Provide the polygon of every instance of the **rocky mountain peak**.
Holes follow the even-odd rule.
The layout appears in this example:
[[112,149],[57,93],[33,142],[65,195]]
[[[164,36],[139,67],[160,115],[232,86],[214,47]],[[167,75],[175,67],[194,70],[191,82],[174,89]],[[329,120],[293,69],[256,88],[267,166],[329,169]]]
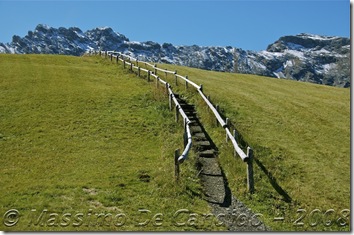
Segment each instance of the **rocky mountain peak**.
[[29,31],[25,37],[14,36],[11,43],[0,43],[0,53],[41,53],[52,54],[81,55],[90,50],[114,50],[129,54],[142,60],[153,62],[169,63],[211,70],[244,73],[268,76],[345,87],[350,86],[350,39],[342,37],[323,36],[305,33],[280,37],[277,41],[269,45],[266,50],[258,52],[244,50],[240,48],[227,47],[183,46],[175,46],[170,43],[161,44],[152,41],[142,42],[132,42],[122,34],[115,32],[109,27],[99,27],[83,32],[79,27],[72,27],[68,28],[60,27],[56,29],[43,24],[38,24],[34,31]]
[[38,24],[35,29],[35,33],[36,31],[38,32],[42,32],[44,33],[52,29],[53,29],[53,28],[45,24]]
[[286,50],[297,50],[301,51],[308,50],[318,50],[325,49],[330,51],[335,50],[341,49],[343,46],[350,45],[350,39],[346,38],[331,36],[323,36],[305,33],[301,33],[301,34],[293,36],[292,35],[288,36],[284,36],[280,38],[276,42],[271,44],[267,47],[267,51],[272,52],[283,52]]

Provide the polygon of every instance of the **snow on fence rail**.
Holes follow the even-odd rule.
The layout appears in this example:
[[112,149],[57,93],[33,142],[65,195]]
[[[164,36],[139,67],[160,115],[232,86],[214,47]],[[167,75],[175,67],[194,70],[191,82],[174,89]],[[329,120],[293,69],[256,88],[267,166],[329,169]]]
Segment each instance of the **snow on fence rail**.
[[[179,176],[179,164],[183,163],[186,160],[192,145],[192,138],[189,125],[191,121],[189,119],[181,107],[172,90],[170,84],[162,79],[157,75],[157,71],[164,72],[167,78],[167,74],[174,74],[177,84],[177,77],[185,81],[186,88],[188,88],[188,84],[195,88],[199,94],[213,113],[217,121],[226,131],[226,142],[229,138],[234,148],[235,156],[238,155],[243,161],[247,163],[247,188],[250,193],[254,193],[253,164],[253,151],[248,145],[247,150],[247,154],[240,148],[235,138],[236,134],[232,134],[229,128],[229,119],[224,120],[218,112],[218,107],[215,107],[204,94],[202,85],[199,86],[195,83],[188,79],[188,76],[182,76],[176,73],[178,72],[159,68],[155,64],[151,64],[147,62],[140,61],[131,56],[114,51],[99,51],[100,56],[104,55],[105,58],[110,57],[111,62],[115,57],[116,62],[121,61],[124,67],[129,66],[130,71],[136,70],[139,77],[142,71],[146,72],[148,81],[150,81],[151,76],[156,79],[156,85],[158,86],[159,82],[165,85],[166,89],[166,93],[169,97],[170,110],[172,110],[172,100],[175,104],[176,110],[176,121],[178,121],[178,111],[183,118],[185,131],[184,134],[185,138],[184,145],[184,150],[179,157],[179,150],[175,150],[175,175],[177,180]],[[145,69],[139,66],[139,63],[143,63],[146,67],[149,66],[154,70]],[[133,63],[136,62],[137,66]]]

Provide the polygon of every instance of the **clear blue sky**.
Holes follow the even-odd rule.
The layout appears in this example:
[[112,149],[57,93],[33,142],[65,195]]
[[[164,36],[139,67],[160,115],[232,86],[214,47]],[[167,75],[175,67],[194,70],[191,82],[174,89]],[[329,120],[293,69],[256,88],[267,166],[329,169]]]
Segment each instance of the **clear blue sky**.
[[197,1],[122,1],[118,0],[102,1],[56,1],[0,0],[0,42],[10,42],[13,35],[25,36],[29,30],[34,30],[37,24],[42,23],[54,27],[69,27],[76,26],[85,31],[96,27],[109,26],[115,31],[123,34],[133,41],[153,41],[161,43],[167,42],[177,45],[226,46],[233,46],[248,50],[262,50],[282,36],[287,35],[295,35],[303,32],[331,36],[341,36],[350,37],[350,0],[344,0],[261,0]]

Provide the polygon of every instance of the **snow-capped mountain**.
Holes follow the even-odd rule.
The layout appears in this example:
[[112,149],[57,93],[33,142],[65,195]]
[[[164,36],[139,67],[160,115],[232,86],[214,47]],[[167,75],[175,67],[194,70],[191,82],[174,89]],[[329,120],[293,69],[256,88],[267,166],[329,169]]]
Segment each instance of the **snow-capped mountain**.
[[14,36],[11,43],[0,43],[0,53],[17,53],[21,54],[38,53],[75,55],[79,56],[90,50],[114,50],[126,53],[145,61],[169,63],[211,70],[253,74],[311,82],[315,83],[345,87],[350,87],[350,39],[341,37],[331,37],[308,34],[301,34],[294,36],[285,36],[268,46],[266,50],[257,52],[231,47],[201,47],[196,45],[188,46],[175,46],[169,43],[160,44],[152,41],[142,42],[133,42],[123,35],[115,32],[110,27],[97,28],[84,32],[76,27],[65,28],[61,27],[57,29],[45,25],[39,24],[34,31],[29,31],[25,37]]

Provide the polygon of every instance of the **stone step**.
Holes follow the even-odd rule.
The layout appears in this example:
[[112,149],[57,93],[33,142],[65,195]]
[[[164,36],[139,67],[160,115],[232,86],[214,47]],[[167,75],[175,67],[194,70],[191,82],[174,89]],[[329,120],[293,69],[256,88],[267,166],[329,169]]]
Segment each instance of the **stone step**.
[[184,104],[180,104],[181,108],[185,110],[195,110],[195,106],[193,105]]
[[191,134],[194,135],[195,133],[199,133],[203,132],[201,127],[199,125],[193,126],[195,125],[190,125]]
[[207,140],[206,135],[202,132],[198,132],[200,133],[196,133],[192,136],[194,141],[200,141]]
[[215,157],[216,152],[214,151],[216,150],[210,149],[208,150],[201,151],[197,153],[198,157],[211,158]]
[[207,141],[197,141],[192,144],[194,145],[192,145],[195,150],[196,151],[201,152],[207,150],[212,150],[212,147],[209,141],[205,140]]
[[189,124],[190,127],[198,127],[199,126],[200,128],[200,124],[196,121],[198,120],[194,118],[195,119],[192,118],[191,120],[189,117],[189,119],[191,122]]
[[197,112],[193,110],[184,110],[183,108],[184,113],[188,116],[196,116],[197,114]]
[[195,112],[195,110],[194,106],[186,105],[180,104],[182,105],[180,105],[183,110],[183,111],[188,112]]
[[187,102],[181,101],[179,100],[181,106],[186,106],[190,107],[195,108],[195,105],[186,103]]
[[197,122],[198,121],[197,117],[194,116],[190,117],[188,115],[188,117],[190,121],[195,123],[199,125]]
[[211,143],[207,140],[203,140],[205,141],[195,141],[194,145],[197,146],[211,146]]

